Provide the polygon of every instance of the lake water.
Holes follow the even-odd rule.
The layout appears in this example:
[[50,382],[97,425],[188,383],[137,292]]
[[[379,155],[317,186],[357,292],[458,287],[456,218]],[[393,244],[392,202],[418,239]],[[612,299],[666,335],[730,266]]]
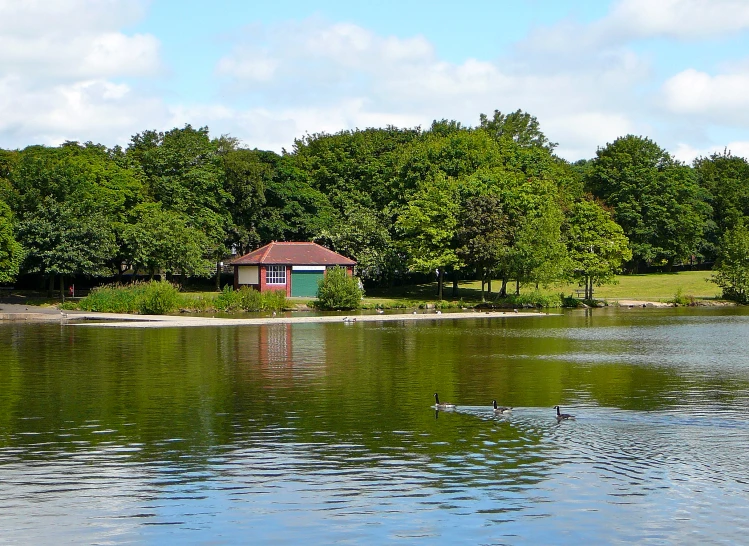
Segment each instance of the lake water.
[[[86,326],[0,323],[0,543],[39,544],[62,543],[358,544],[401,543],[521,544],[746,543],[749,524],[749,311],[745,309],[679,309],[579,310],[559,316],[431,322],[279,325],[244,327],[121,330]],[[435,391],[459,408],[437,413],[431,408]],[[515,408],[509,416],[495,416],[489,405],[494,398]],[[577,420],[557,422],[553,407],[558,403]]]

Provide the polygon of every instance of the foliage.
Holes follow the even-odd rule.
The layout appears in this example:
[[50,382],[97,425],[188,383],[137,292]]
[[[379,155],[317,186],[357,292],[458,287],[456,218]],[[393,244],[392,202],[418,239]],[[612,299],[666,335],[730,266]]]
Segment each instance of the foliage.
[[647,138],[629,135],[620,138],[598,150],[597,156],[588,172],[587,185],[592,193],[614,209],[615,220],[621,225],[630,242],[634,260],[638,264],[665,264],[669,267],[697,252],[710,213],[710,209],[691,169],[675,160],[664,150]]
[[0,283],[9,283],[13,281],[18,273],[24,256],[24,252],[22,247],[15,239],[13,232],[13,216],[9,206],[0,200]]
[[573,204],[568,213],[565,233],[572,270],[572,277],[580,283],[585,285],[585,299],[592,298],[593,287],[613,282],[623,263],[631,259],[632,253],[628,245],[628,241],[621,227],[613,221],[610,214],[595,201],[583,200]]
[[461,263],[456,251],[456,231],[458,223],[459,206],[454,182],[440,174],[434,179],[422,184],[420,189],[398,218],[397,225],[402,235],[402,245],[408,257],[409,269],[425,273],[439,270],[439,299],[442,299],[442,281],[445,268],[460,268]]
[[232,287],[226,286],[216,299],[215,304],[216,309],[229,312],[241,310],[248,312],[282,310],[288,307],[285,290],[274,290],[263,292],[262,293],[250,287],[244,286],[235,291]]
[[123,240],[126,249],[124,253],[136,272],[142,269],[152,274],[163,271],[169,274],[178,273],[190,276],[210,276],[212,267],[211,262],[205,258],[210,244],[204,232],[188,224],[190,220],[185,214],[174,211],[164,210],[160,204],[142,204],[133,211],[134,223],[126,225],[123,230]]
[[140,314],[153,314],[158,315],[163,314],[167,314],[176,310],[179,302],[179,290],[174,284],[164,281],[154,281],[145,283],[143,292],[137,300],[138,310]]
[[682,287],[678,287],[676,292],[673,297],[669,302],[675,305],[679,305],[683,306],[695,304],[696,298],[692,295],[684,295]]
[[734,156],[727,150],[720,154],[716,153],[707,158],[702,157],[694,160],[694,168],[699,184],[707,193],[706,199],[712,207],[712,214],[711,221],[708,226],[708,232],[702,250],[706,259],[712,260],[716,257],[721,235],[736,225],[740,220],[746,223],[749,216],[749,163],[745,158]]
[[535,117],[519,109],[509,114],[504,114],[496,109],[491,120],[484,114],[480,114],[480,127],[498,140],[509,139],[524,147],[539,146],[547,149],[550,153],[557,147],[557,143],[550,142],[540,129],[540,125]]
[[364,294],[363,290],[360,288],[358,279],[349,275],[346,269],[341,267],[336,267],[328,270],[323,278],[318,281],[318,288],[317,299],[314,303],[316,308],[330,310],[343,310],[358,309],[361,305],[361,301]]
[[742,221],[738,221],[734,228],[728,230],[722,238],[718,260],[712,280],[716,284],[722,288],[724,297],[741,303],[749,303],[749,230]]
[[110,285],[96,288],[85,298],[79,302],[78,308],[82,310],[99,312],[122,313],[159,314],[167,314],[176,310],[180,299],[178,287],[165,281],[151,281],[149,282],[139,282],[128,285]]

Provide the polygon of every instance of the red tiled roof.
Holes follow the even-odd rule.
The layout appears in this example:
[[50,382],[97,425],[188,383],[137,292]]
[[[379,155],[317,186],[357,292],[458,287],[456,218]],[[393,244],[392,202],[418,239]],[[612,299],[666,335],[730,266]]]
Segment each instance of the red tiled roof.
[[278,265],[337,265],[354,266],[356,262],[321,246],[311,242],[272,242],[250,253],[233,260],[231,265],[257,265],[261,264]]

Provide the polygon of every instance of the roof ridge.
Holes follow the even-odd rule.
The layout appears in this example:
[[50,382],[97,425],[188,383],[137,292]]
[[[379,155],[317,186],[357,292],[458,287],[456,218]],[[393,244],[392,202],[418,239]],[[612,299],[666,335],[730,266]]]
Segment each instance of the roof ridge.
[[260,263],[263,263],[265,259],[269,253],[275,243],[275,241],[272,242],[266,245],[266,249],[264,253],[262,255],[259,260]]

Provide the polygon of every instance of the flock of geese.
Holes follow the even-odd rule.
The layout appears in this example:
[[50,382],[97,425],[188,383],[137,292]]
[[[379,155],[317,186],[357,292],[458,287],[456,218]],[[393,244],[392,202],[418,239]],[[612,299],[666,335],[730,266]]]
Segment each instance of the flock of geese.
[[[456,405],[452,403],[441,403],[439,399],[438,393],[434,393],[435,404],[434,408],[440,410],[452,410],[456,408]],[[492,406],[495,414],[508,414],[512,412],[513,407],[499,406],[496,400],[492,400]],[[573,414],[561,413],[560,406],[557,405],[553,407],[556,411],[556,417],[557,421],[568,420],[574,420],[575,418]]]

